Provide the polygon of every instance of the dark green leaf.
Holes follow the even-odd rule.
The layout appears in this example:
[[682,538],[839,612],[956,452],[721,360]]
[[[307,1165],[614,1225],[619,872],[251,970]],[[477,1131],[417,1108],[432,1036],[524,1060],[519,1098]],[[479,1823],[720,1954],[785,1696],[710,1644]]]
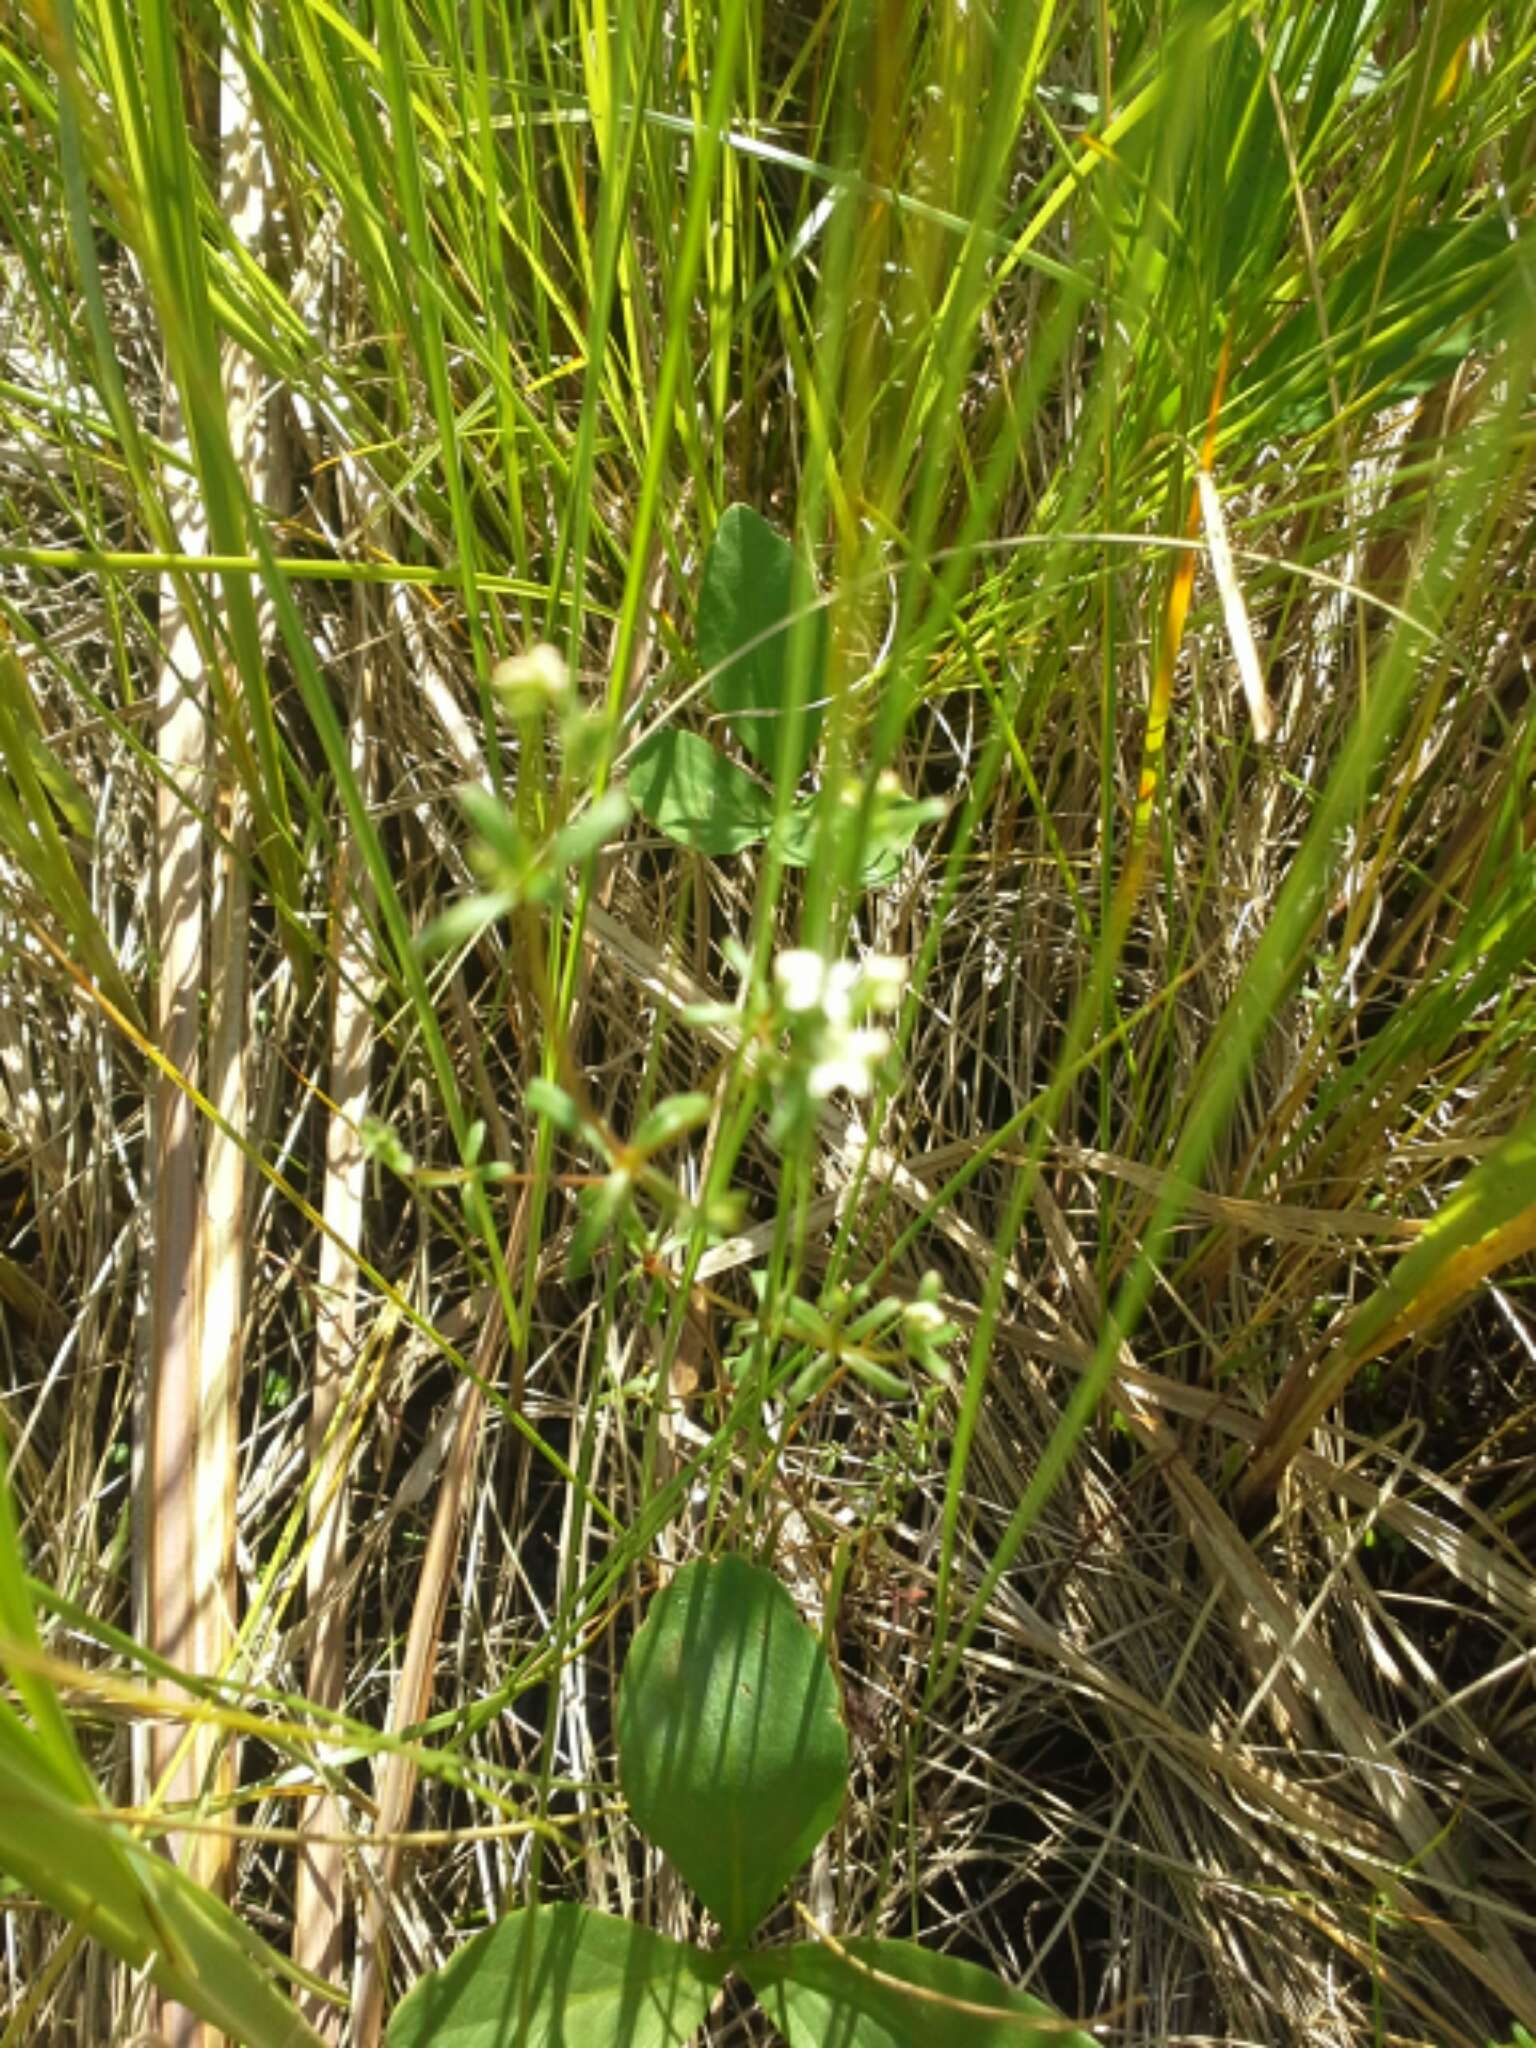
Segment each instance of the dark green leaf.
[[1528,243],[1513,242],[1497,216],[1472,221],[1435,223],[1409,228],[1399,237],[1384,269],[1374,239],[1354,262],[1340,269],[1325,297],[1330,355],[1324,352],[1315,303],[1309,295],[1301,299],[1296,313],[1261,351],[1242,382],[1257,398],[1267,425],[1276,430],[1308,430],[1324,423],[1330,404],[1321,365],[1331,359],[1347,395],[1369,391],[1376,408],[1423,394],[1452,373],[1481,338],[1490,343],[1526,313]]
[[[862,886],[873,886],[892,880],[899,871],[901,860],[920,828],[945,816],[948,807],[943,799],[877,796],[870,812],[866,839],[860,862],[859,879]],[[779,824],[778,850],[785,864],[794,868],[811,866],[816,852],[817,800],[808,801],[793,807]],[[849,826],[854,822],[850,811]]]
[[[785,713],[795,696],[805,705],[821,693],[825,683],[827,640],[826,612],[813,609],[817,595],[811,575],[784,538],[751,508],[737,503],[724,512],[706,556],[698,611],[697,645],[700,661],[713,675],[711,694],[744,746],[764,767],[776,772],[786,729]],[[814,749],[822,717],[820,709],[805,711],[786,771],[798,779]],[[797,693],[790,688],[797,676],[805,680]]]
[[[1067,2029],[1046,2004],[1010,1987],[986,1968],[900,1941],[851,1939],[838,1943],[848,1960],[820,1942],[751,1953],[737,1961],[772,2021],[792,2048],[955,2048],[1093,2048],[1088,2034]],[[1038,2029],[1020,2022],[1026,2015],[1048,2023]]]
[[848,1743],[838,1712],[837,1687],[824,1650],[774,1575],[735,1557],[692,1563],[658,1596],[628,1655],[620,1690],[618,1723],[621,1781],[637,1824],[665,1851],[719,1921],[728,1943],[744,1941],[832,1824],[845,1794]]
[[677,729],[652,734],[638,749],[630,764],[629,786],[644,817],[671,838],[699,852],[716,855],[735,852],[765,838],[774,818],[773,796],[696,734]]
[[540,2048],[682,2048],[700,2028],[725,1972],[722,1961],[634,1924],[570,1902],[515,1911],[467,1944],[444,1967],[421,1978],[395,2011],[387,2035],[389,2048]]

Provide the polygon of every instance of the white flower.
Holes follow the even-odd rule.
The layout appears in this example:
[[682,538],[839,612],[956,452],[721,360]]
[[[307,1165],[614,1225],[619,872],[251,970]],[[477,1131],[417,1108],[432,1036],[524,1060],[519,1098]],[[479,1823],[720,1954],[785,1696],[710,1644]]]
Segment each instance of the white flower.
[[841,1090],[860,1098],[873,1092],[879,1070],[892,1049],[888,1031],[859,1021],[870,1013],[891,1013],[899,1009],[907,973],[906,962],[892,956],[874,953],[861,962],[830,962],[814,950],[797,947],[775,957],[773,976],[780,1014],[790,1024],[793,1043],[785,1075],[800,1074],[805,1096],[816,1103]]
[[777,956],[773,967],[782,1010],[793,1016],[817,1016],[833,1026],[851,1023],[860,979],[860,968],[848,962],[829,963],[811,949],[792,949]]
[[827,964],[820,954],[810,949],[790,949],[775,957],[773,972],[783,1010],[791,1014],[808,1014],[821,1009],[828,970]]
[[864,1096],[872,1091],[876,1069],[889,1053],[890,1041],[887,1033],[881,1029],[833,1027],[827,1031],[809,1072],[807,1084],[812,1097],[823,1099],[841,1088],[856,1096]]
[[868,1007],[878,1012],[892,1014],[900,1009],[907,978],[907,963],[898,956],[872,953],[859,965],[860,985]]
[[548,707],[558,708],[565,704],[570,694],[569,674],[563,656],[552,645],[540,642],[524,655],[509,657],[496,664],[491,677],[492,686],[511,715],[518,717],[534,715]]
[[792,1015],[808,1015],[819,1011],[830,1024],[847,1024],[863,1009],[893,1014],[900,1006],[907,978],[907,963],[899,957],[874,952],[860,962],[828,962],[813,949],[790,949],[776,956],[773,972],[783,1010]]
[[915,1337],[931,1339],[946,1327],[946,1319],[943,1309],[936,1302],[925,1299],[916,1299],[905,1304],[902,1311],[903,1322]]
[[850,1023],[855,1013],[861,991],[860,969],[852,963],[838,962],[828,967],[822,1002],[822,1012],[830,1025],[840,1026]]

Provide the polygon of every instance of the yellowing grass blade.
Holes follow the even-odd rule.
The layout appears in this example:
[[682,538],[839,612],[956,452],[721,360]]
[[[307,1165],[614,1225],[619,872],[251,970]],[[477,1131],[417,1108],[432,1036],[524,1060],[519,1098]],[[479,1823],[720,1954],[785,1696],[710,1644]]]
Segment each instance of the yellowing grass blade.
[[1398,1262],[1385,1282],[1358,1308],[1336,1354],[1316,1372],[1292,1371],[1273,1403],[1244,1492],[1258,1499],[1269,1494],[1322,1412],[1341,1395],[1360,1366],[1426,1330],[1502,1266],[1536,1247],[1536,1111],[1534,1107],[1515,1131],[1488,1157],[1480,1162]]
[[[1197,555],[1192,547],[1183,550],[1168,593],[1150,696],[1130,854],[1117,886],[1117,919],[1127,918],[1140,892],[1154,806],[1160,780],[1176,663],[1193,588]],[[1202,476],[1210,467],[1230,357],[1230,341],[1224,344],[1211,396],[1201,460]],[[1185,526],[1185,539],[1192,542],[1199,531],[1202,498],[1198,484],[1191,492]]]

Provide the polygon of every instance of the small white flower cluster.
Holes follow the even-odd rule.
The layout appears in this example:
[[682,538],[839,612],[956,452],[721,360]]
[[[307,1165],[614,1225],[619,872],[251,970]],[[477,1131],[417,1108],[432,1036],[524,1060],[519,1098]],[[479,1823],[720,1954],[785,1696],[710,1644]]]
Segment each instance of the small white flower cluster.
[[861,1098],[871,1093],[892,1044],[885,1028],[859,1021],[869,1015],[892,1015],[900,1009],[907,977],[907,962],[893,956],[873,953],[860,962],[829,962],[812,949],[791,949],[776,956],[772,973],[779,1007],[789,1025],[805,1064],[805,1091],[817,1103],[841,1089]]
[[524,728],[532,721],[548,719],[559,744],[570,800],[578,801],[585,795],[591,768],[600,751],[606,720],[601,704],[585,705],[560,651],[547,642],[540,642],[524,653],[505,657],[493,667],[490,684],[505,715]]
[[538,715],[546,710],[564,711],[572,696],[569,673],[563,657],[551,644],[540,642],[525,654],[507,657],[496,664],[491,677],[492,686],[511,717],[522,718]]

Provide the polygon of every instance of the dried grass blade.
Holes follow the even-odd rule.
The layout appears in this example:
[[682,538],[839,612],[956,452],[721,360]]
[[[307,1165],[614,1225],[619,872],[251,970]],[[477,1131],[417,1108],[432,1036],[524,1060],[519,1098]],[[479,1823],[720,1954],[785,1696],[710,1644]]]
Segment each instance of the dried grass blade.
[[[154,1089],[149,1409],[143,1497],[144,1560],[143,1631],[146,1641],[171,1663],[195,1669],[201,1631],[197,1475],[201,1454],[205,1399],[200,1382],[206,1277],[198,1120],[183,1081],[161,1071]],[[168,631],[157,690],[156,929],[159,964],[155,1025],[160,1050],[173,1073],[196,1087],[201,1083],[200,1010],[205,945],[202,813],[206,805],[206,735],[200,645],[173,584],[162,595]],[[205,1731],[185,1743],[172,1723],[155,1723],[148,1732],[146,1800],[196,1803],[211,1750]],[[194,491],[186,490],[171,508],[188,552],[207,547],[207,527]],[[165,2005],[158,2022],[177,2048],[198,2048],[202,2024],[186,2009]],[[178,400],[169,400],[164,435],[169,446],[186,445]],[[214,1571],[223,1567],[222,1541]]]
[[1240,681],[1249,708],[1255,739],[1263,745],[1274,736],[1274,718],[1265,686],[1264,675],[1232,555],[1221,500],[1209,470],[1203,466],[1198,471],[1196,480],[1208,544],[1208,557],[1222,603],[1223,613]]
[[[1259,1685],[1284,1704],[1284,1718],[1300,1727],[1309,1709],[1317,1711],[1342,1756],[1354,1763],[1366,1788],[1407,1851],[1403,1867],[1421,1873],[1449,1899],[1474,1898],[1446,1840],[1448,1828],[1404,1769],[1387,1738],[1312,1630],[1310,1613],[1298,1614],[1190,1464],[1174,1431],[1142,1401],[1136,1383],[1140,1370],[1128,1343],[1120,1343],[1120,1358],[1128,1370],[1116,1374],[1115,1390],[1133,1433],[1151,1455],[1183,1514],[1189,1534],[1205,1562],[1210,1578],[1238,1606],[1242,1638],[1268,1660]],[[1404,1882],[1386,1887],[1398,1905],[1518,2014],[1536,2014],[1536,1976],[1497,1915],[1474,1908],[1476,1943],[1414,1897]],[[1039,1183],[1035,1200],[1080,1311],[1094,1328],[1103,1312],[1096,1284],[1059,1208]]]
[[[398,1735],[424,1718],[430,1704],[433,1670],[484,1405],[480,1381],[491,1377],[492,1362],[505,1334],[499,1299],[491,1301],[474,1360],[476,1379],[463,1379],[454,1397],[458,1413],[413,1605],[404,1659],[389,1718],[390,1732]],[[387,1986],[389,1914],[401,1857],[399,1838],[406,1824],[418,1774],[412,1757],[397,1751],[387,1756],[380,1775],[376,1832],[383,1844],[364,1904],[353,1990],[353,2048],[378,2048]]]
[[[237,721],[247,693],[223,689],[208,662],[209,635],[197,636],[184,613],[171,636],[161,680],[162,833],[162,1044],[173,1066],[192,1079],[196,1073],[202,951],[206,948],[209,1030],[207,1095],[216,1114],[201,1134],[188,1094],[162,1074],[157,1085],[163,1140],[157,1158],[164,1212],[157,1211],[155,1301],[160,1314],[153,1362],[149,1517],[150,1604],[160,1650],[190,1670],[208,1674],[225,1670],[236,1642],[235,1488],[245,1282],[246,1129],[248,1104],[249,796],[240,769],[251,749]],[[260,252],[266,216],[264,147],[238,52],[227,38],[221,46],[218,130],[220,199],[235,234],[254,254]],[[230,452],[252,501],[271,496],[273,450],[263,417],[261,368],[246,352],[228,346],[220,364]],[[215,1728],[195,1724],[179,1742],[162,1726],[150,1734],[160,1794],[190,1805],[234,1789],[237,1753]],[[194,1879],[221,1898],[233,1889],[233,1843],[216,1833],[194,1832],[181,1844],[180,1859]],[[188,553],[209,551],[205,480],[194,459],[173,509]],[[159,2024],[179,2048],[218,2039],[187,2008],[165,2003]],[[211,917],[205,931],[200,903],[205,844],[211,843]],[[225,708],[217,756],[209,751],[216,706]],[[257,622],[265,644],[272,638],[271,616]],[[220,831],[215,842],[205,829],[209,814]]]
[[[330,1090],[334,1106],[327,1128],[323,1213],[328,1229],[320,1240],[314,1389],[308,1427],[309,1452],[315,1480],[310,1502],[307,1596],[315,1627],[308,1678],[311,1699],[330,1708],[344,1703],[349,1582],[345,1571],[349,1517],[347,1474],[354,1432],[341,1426],[348,1382],[356,1355],[359,1273],[349,1247],[360,1243],[367,1167],[360,1132],[368,1104],[374,1030],[373,1005],[379,979],[368,941],[369,884],[342,842],[333,884],[333,1005]],[[332,1981],[341,1973],[345,1922],[344,1814],[339,1800],[328,1791],[305,1815],[304,1830],[318,1838],[300,1852],[296,1876],[293,1955],[298,1966]],[[353,769],[366,801],[372,790],[373,604],[368,592],[358,592],[360,654],[349,743]],[[341,2015],[317,1998],[306,2015],[322,2036],[337,2038]]]

